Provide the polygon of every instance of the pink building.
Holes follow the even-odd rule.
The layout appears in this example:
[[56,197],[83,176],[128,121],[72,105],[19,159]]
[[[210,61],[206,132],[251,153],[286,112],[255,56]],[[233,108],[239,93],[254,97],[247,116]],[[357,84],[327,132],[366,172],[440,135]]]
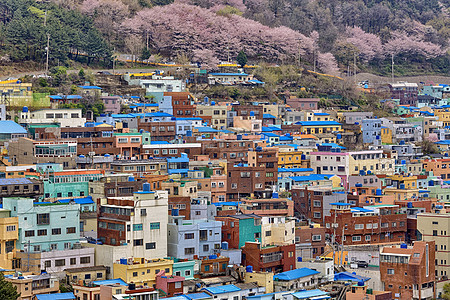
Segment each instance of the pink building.
[[100,99],[103,101],[104,107],[104,112],[107,113],[119,114],[120,113],[121,103],[121,97],[117,96],[105,96]]
[[290,96],[290,97],[286,99],[286,104],[290,106],[291,108],[299,110],[314,110],[318,109],[318,102],[321,100],[318,98],[298,98],[294,96]]

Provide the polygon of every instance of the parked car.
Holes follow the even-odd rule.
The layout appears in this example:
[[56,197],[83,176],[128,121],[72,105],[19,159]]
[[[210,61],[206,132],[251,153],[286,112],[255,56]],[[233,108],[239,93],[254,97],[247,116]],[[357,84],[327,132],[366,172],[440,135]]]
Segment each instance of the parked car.
[[353,262],[356,263],[359,269],[360,268],[366,268],[368,267],[368,263],[365,261],[357,261]]

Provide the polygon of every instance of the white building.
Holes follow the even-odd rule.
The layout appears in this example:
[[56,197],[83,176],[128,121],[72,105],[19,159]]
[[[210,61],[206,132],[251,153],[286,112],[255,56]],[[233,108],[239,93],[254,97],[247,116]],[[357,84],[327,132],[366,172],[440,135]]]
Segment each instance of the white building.
[[265,216],[261,218],[261,226],[262,246],[275,245],[280,245],[295,244],[295,220],[291,219],[281,216]]
[[146,89],[146,93],[169,92],[181,92],[185,91],[186,87],[185,81],[177,79],[176,80],[173,76],[169,76],[157,75],[156,74],[152,76],[152,79],[131,79],[129,75],[124,75],[124,79],[131,85],[138,85]]
[[182,216],[171,216],[168,226],[168,236],[167,240],[168,244],[168,254],[170,256],[182,259],[193,259],[195,254],[199,257],[206,257],[220,252],[221,244],[221,230],[222,224],[220,221],[208,220],[184,220]]
[[83,127],[86,122],[86,118],[82,118],[82,109],[44,109],[31,112],[27,109],[23,109],[23,111],[19,113],[19,124],[58,124],[62,127]]

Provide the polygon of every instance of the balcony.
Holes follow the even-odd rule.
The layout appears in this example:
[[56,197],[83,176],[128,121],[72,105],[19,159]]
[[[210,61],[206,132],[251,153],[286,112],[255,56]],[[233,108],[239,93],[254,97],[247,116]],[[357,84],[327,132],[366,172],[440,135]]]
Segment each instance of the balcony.
[[413,298],[422,299],[434,298],[433,297],[433,288],[431,287],[423,289],[420,290],[421,294],[421,298],[419,298],[419,290],[413,290]]

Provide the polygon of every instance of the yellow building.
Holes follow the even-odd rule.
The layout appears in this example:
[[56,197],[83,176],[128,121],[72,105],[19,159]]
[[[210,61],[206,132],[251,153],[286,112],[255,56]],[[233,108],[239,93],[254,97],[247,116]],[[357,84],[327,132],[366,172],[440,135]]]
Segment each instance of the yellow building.
[[[20,295],[18,300],[32,300],[37,299],[36,295],[56,293],[59,292],[59,280],[47,273],[42,274],[38,275],[28,275],[22,276],[19,272],[19,276],[7,277],[4,279],[16,287],[17,291]],[[0,298],[3,299],[1,296],[4,295],[0,295]]]
[[82,281],[87,282],[101,280],[105,280],[106,278],[106,267],[104,266],[90,266],[92,267],[69,268],[65,270],[67,283],[75,283],[84,282]]
[[381,142],[387,144],[391,144],[392,142],[392,133],[391,129],[390,129],[386,127],[382,127],[381,130]]
[[196,116],[197,116],[205,120],[211,119],[211,127],[215,128],[216,129],[223,129],[227,127],[227,113],[228,107],[225,105],[197,105],[196,110]]
[[131,283],[132,282],[138,285],[150,286],[151,288],[156,282],[155,278],[157,274],[161,271],[165,271],[165,275],[169,276],[173,274],[173,260],[163,259],[158,259],[150,260],[143,258],[131,258],[127,260],[127,264],[114,263],[113,268],[113,274],[114,278],[120,278],[127,283]]
[[30,106],[33,104],[33,100],[32,83],[18,83],[18,81],[12,82],[0,83],[0,95],[2,95],[2,100],[6,100],[10,106]]
[[268,294],[273,293],[273,279],[274,273],[272,272],[245,272],[244,281],[246,283],[255,283],[259,286],[261,287],[265,287],[265,293]]
[[405,189],[415,189],[418,187],[417,180],[417,176],[394,175],[389,175],[388,178],[390,178],[392,182],[393,185],[398,187],[399,188],[403,187]]
[[297,123],[295,123],[301,125],[300,129],[299,131],[303,133],[312,134],[319,134],[337,132],[341,132],[342,130],[342,125],[339,123],[335,121],[302,121]]
[[390,188],[386,188],[384,189],[385,195],[393,195],[395,200],[405,200],[413,198],[417,198],[419,195],[419,189],[406,189]]
[[16,245],[18,237],[18,217],[11,217],[10,210],[0,209],[0,268],[5,269],[13,269],[12,263],[14,254],[16,249]]
[[448,109],[438,109],[434,111],[435,118],[436,117],[438,117],[438,121],[442,122],[443,126],[450,126],[450,110]]
[[302,166],[302,156],[303,152],[301,151],[296,150],[296,147],[291,146],[287,145],[279,145],[281,146],[277,146],[278,150],[278,166],[281,168],[301,168]]
[[436,249],[435,253],[436,267],[436,279],[438,280],[444,276],[450,276],[450,257],[449,253],[450,247],[450,241],[449,237],[450,233],[450,214],[446,213],[442,210],[443,212],[438,214],[434,213],[419,213],[417,216],[417,229],[423,241],[435,241]]
[[279,116],[279,106],[276,104],[263,104],[263,114],[270,114],[276,117],[277,119]]

